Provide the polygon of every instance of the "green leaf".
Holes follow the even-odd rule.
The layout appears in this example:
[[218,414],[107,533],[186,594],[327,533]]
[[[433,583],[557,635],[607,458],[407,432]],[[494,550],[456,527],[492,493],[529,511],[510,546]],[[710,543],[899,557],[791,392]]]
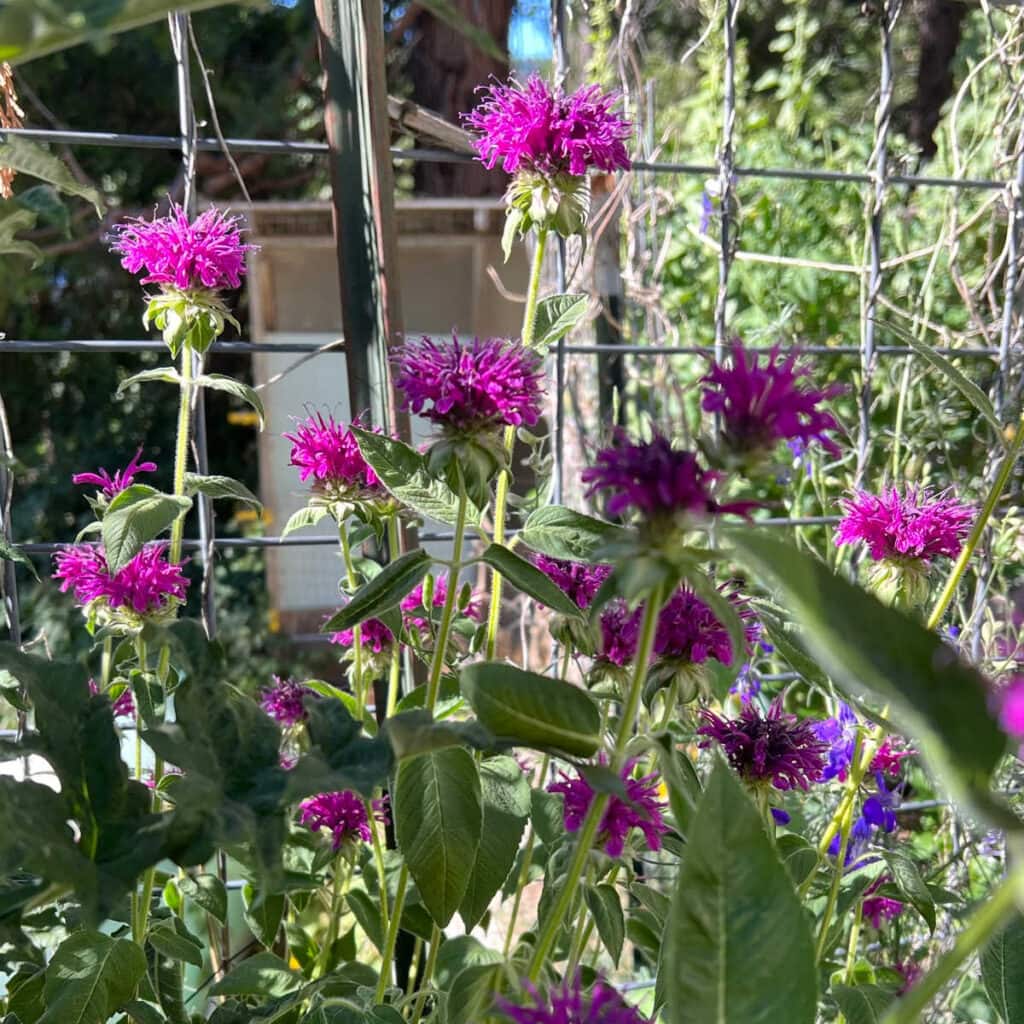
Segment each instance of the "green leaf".
[[625,938],[625,920],[619,892],[613,885],[601,884],[594,886],[587,886],[584,891],[585,900],[596,925],[598,933],[602,943],[612,959],[613,968],[617,968]]
[[[84,198],[93,205],[99,218],[104,214],[104,203],[101,195],[95,188],[81,183],[74,177],[63,162],[44,147],[28,138],[0,131],[0,165],[39,179],[52,184],[62,192]],[[2,56],[6,41],[3,32],[3,26],[9,11],[0,8],[0,60],[6,59]]]
[[260,396],[252,387],[225,375],[219,374],[205,374],[195,378],[195,385],[225,392],[244,402],[254,409],[259,417],[261,431],[262,430],[265,418],[265,410]]
[[182,894],[223,924],[227,920],[228,902],[227,892],[224,885],[217,876],[205,872],[195,875],[183,875],[178,881],[178,887]]
[[179,385],[183,382],[180,373],[172,366],[148,369],[135,374],[123,380],[119,385],[115,397],[120,398],[128,389],[134,385],[149,382],[157,381],[174,383]]
[[202,941],[189,932],[187,928],[179,918],[174,917],[166,921],[155,922],[148,933],[147,938],[151,945],[161,954],[173,960],[189,963],[201,968],[204,962]]
[[298,510],[290,516],[281,534],[282,538],[299,529],[314,525],[328,515],[329,509],[326,505],[317,505],[307,506]]
[[756,808],[724,762],[719,759],[706,785],[682,860],[665,935],[665,1015],[670,1024],[813,1024],[816,1016],[817,983],[814,948],[808,921]]
[[485,662],[468,665],[459,675],[462,692],[473,708],[482,724],[497,737],[542,749],[553,748],[575,756],[589,757],[595,753],[600,743],[600,714],[596,703],[584,690],[558,679],[528,672],[500,662]]
[[405,554],[389,564],[375,577],[362,586],[352,597],[348,604],[328,620],[321,628],[321,632],[328,633],[349,629],[398,605],[426,575],[432,562],[431,556],[424,549],[416,549]]
[[597,553],[610,544],[622,540],[627,533],[620,527],[561,506],[552,505],[539,509],[529,516],[520,535],[520,539],[526,546],[550,557],[588,562],[593,562]]
[[124,1005],[123,1010],[134,1024],[166,1024],[167,1018],[157,1004],[139,999],[133,999]]
[[49,185],[37,185],[15,194],[14,201],[20,207],[33,213],[37,221],[57,228],[65,239],[71,239],[71,217],[67,206],[61,199],[57,189]]
[[350,910],[363,930],[380,953],[383,949],[385,944],[385,936],[382,929],[379,901],[372,898],[364,889],[350,889],[345,896]]
[[0,59],[19,64],[65,48],[135,28],[150,22],[164,19],[168,13],[177,10],[194,11],[223,4],[226,0],[64,0],[43,4],[35,0],[9,0],[0,10]]
[[914,862],[907,856],[896,851],[885,851],[883,855],[889,867],[893,881],[905,900],[917,910],[933,932],[936,926],[936,913],[934,899]]
[[[370,431],[352,427],[351,431],[356,438],[363,456],[390,494],[422,516],[450,525],[456,525],[458,497],[447,484],[433,477],[428,470],[426,457],[402,442]],[[482,517],[482,511],[470,502],[466,517],[470,523],[479,524]]]
[[497,980],[500,976],[502,969],[501,964],[482,964],[465,967],[454,979],[449,994],[447,1024],[474,1024],[485,1019],[487,1009],[491,1004]]
[[483,824],[480,843],[465,894],[458,910],[468,932],[477,925],[486,912],[492,900],[507,878],[513,866],[531,810],[531,790],[522,770],[514,758],[505,755],[485,759],[479,766],[483,805]]
[[989,780],[1006,747],[1006,739],[990,712],[988,686],[980,673],[960,660],[952,648],[912,617],[882,604],[868,593],[831,572],[827,566],[789,544],[759,532],[733,530],[728,535],[740,560],[778,591],[784,604],[804,628],[807,648],[838,685],[854,697],[868,697],[893,704],[893,718],[915,736],[928,759],[957,799],[967,801],[1000,828],[1018,829],[1022,824],[999,804],[989,791]]
[[192,502],[190,498],[162,493],[147,485],[135,484],[122,491],[113,498],[107,508],[102,521],[102,535],[108,568],[113,574],[124,568],[146,543],[154,539],[191,508]]
[[213,499],[227,498],[248,503],[261,508],[263,503],[242,483],[228,476],[214,475],[202,475],[186,473],[184,482],[185,494],[190,495],[201,493]]
[[26,566],[38,583],[39,577],[34,565],[29,557],[23,553],[20,549],[8,541],[0,534],[0,559],[14,562]]
[[886,1009],[893,1001],[894,995],[875,985],[864,985],[850,986],[838,984],[832,986],[831,993],[846,1020],[846,1024],[878,1024],[882,1021]]
[[392,716],[383,723],[381,730],[390,743],[396,760],[400,760],[450,746],[467,745],[480,749],[486,749],[494,744],[494,738],[475,721],[435,721],[432,714],[424,709],[415,709]]
[[662,776],[668,788],[669,804],[681,835],[687,835],[701,795],[701,785],[695,769],[688,756],[677,748],[670,734],[664,733],[653,738],[653,744],[657,752]]
[[501,544],[490,544],[483,553],[482,560],[507,579],[520,591],[559,614],[569,617],[583,619],[585,615],[572,600],[542,571]]
[[59,946],[47,968],[44,994],[47,1009],[38,1024],[105,1024],[115,1011],[130,999],[146,970],[146,957],[138,945],[126,939],[114,939],[101,933],[87,930],[74,933]]
[[394,792],[394,813],[397,842],[426,907],[439,927],[445,927],[459,906],[467,890],[481,837],[483,810],[480,778],[474,758],[462,748],[448,748],[423,755],[400,765]]
[[776,848],[794,884],[800,886],[818,866],[818,856],[816,848],[801,836],[789,833],[777,837]]
[[989,941],[981,955],[981,974],[985,990],[993,1007],[999,1014],[1005,1024],[1013,1024],[1024,1019],[1024,916],[1018,915],[1012,919],[1007,927]]
[[542,350],[556,343],[573,329],[586,314],[590,298],[585,295],[562,294],[544,298],[538,303],[537,308],[532,347]]
[[443,991],[448,990],[458,974],[466,967],[501,963],[503,958],[498,951],[490,949],[475,937],[467,934],[448,938],[439,948],[434,978],[438,988]]
[[303,985],[304,980],[302,974],[289,968],[285,962],[271,952],[261,952],[240,962],[230,970],[229,974],[210,989],[210,995],[251,995],[266,998],[285,996],[295,991]]
[[285,908],[285,897],[281,894],[260,892],[247,883],[243,888],[244,917],[252,932],[264,947],[270,948],[276,940]]

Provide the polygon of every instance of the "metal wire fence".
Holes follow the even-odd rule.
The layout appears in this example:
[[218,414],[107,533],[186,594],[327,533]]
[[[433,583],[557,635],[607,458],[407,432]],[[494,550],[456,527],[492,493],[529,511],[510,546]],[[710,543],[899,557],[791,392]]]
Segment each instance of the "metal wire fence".
[[[1024,150],[1017,135],[1014,177],[1007,180],[891,173],[889,151],[894,91],[893,34],[904,7],[903,0],[884,0],[876,6],[880,63],[871,157],[863,171],[842,171],[810,167],[748,166],[736,161],[737,92],[736,87],[737,19],[741,0],[725,0],[720,16],[724,51],[721,126],[717,160],[713,163],[678,163],[644,159],[634,162],[634,173],[648,175],[715,177],[719,193],[717,295],[714,303],[714,346],[559,342],[554,357],[556,409],[554,430],[555,496],[562,495],[567,357],[613,353],[644,358],[671,355],[721,358],[729,335],[730,284],[736,259],[736,186],[740,178],[859,185],[866,190],[867,256],[864,265],[844,268],[860,275],[864,284],[860,315],[860,342],[856,345],[800,345],[802,353],[855,356],[859,365],[855,482],[863,482],[873,442],[871,412],[879,358],[913,355],[911,346],[878,344],[877,315],[886,284],[884,229],[888,194],[893,187],[1003,193],[1006,212],[1006,261],[998,345],[934,348],[937,353],[959,358],[996,361],[999,369],[994,398],[1000,416],[1007,410],[1012,352],[1019,346],[1022,327],[1019,306],[1021,195],[1024,190]],[[169,17],[181,130],[177,136],[27,128],[6,131],[38,142],[68,146],[180,151],[185,170],[186,206],[195,209],[195,153],[207,151],[230,155],[263,154],[327,157],[331,151],[324,141],[198,137],[188,50],[189,26],[187,14]],[[203,612],[210,634],[216,631],[217,598],[212,571],[217,552],[233,548],[303,547],[336,544],[336,536],[218,537],[207,498],[198,496],[197,535],[186,540],[185,548],[198,553],[203,572]],[[0,367],[4,356],[21,352],[46,356],[64,352],[112,353],[162,351],[161,341],[89,339],[44,340],[1,338]],[[46,555],[63,546],[14,537],[11,520],[14,481],[10,466],[15,454],[9,432],[0,417],[0,537],[29,555]],[[23,635],[14,562],[2,561],[3,601],[10,638],[20,645]],[[260,352],[309,354],[309,347],[300,343],[217,341],[212,351],[242,355]],[[446,150],[416,147],[391,149],[394,161],[463,161],[470,157]],[[561,0],[555,0],[552,20],[558,77],[566,75],[565,13]],[[194,455],[199,472],[207,472],[208,456],[202,396],[198,397]],[[836,516],[768,517],[758,522],[777,527],[815,526],[835,522]],[[318,351],[318,359],[347,349],[345,340]],[[559,280],[565,281],[565,251],[559,253]],[[984,583],[980,578],[974,603],[984,599]],[[425,539],[444,539],[443,533]]]

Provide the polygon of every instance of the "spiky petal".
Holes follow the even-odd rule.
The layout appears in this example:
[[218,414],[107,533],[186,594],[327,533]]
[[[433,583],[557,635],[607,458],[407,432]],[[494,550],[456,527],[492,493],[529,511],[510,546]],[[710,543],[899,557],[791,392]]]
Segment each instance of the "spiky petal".
[[534,564],[546,575],[581,609],[588,608],[601,585],[612,571],[612,566],[601,564],[594,565],[581,562],[553,558],[543,555],[535,555]]
[[264,689],[260,695],[260,705],[267,714],[281,725],[288,727],[304,721],[308,718],[308,713],[304,705],[304,699],[315,695],[314,691],[290,678],[274,677],[273,685]]
[[[361,841],[367,843],[372,842],[373,832],[365,801],[357,793],[350,791],[338,791],[319,794],[300,803],[299,822],[315,832],[325,829],[332,835],[332,848],[336,851],[346,844]],[[371,805],[376,820],[386,823],[388,819],[384,800],[376,800]]]
[[587,992],[578,974],[572,982],[566,981],[542,994],[529,982],[524,983],[524,987],[533,1001],[533,1005],[520,1006],[503,999],[498,1000],[498,1009],[516,1024],[651,1024],[635,1007],[628,1005],[617,991],[599,977]]
[[101,468],[95,473],[87,472],[72,475],[72,482],[77,485],[90,484],[97,486],[108,500],[129,487],[134,483],[136,475],[143,472],[155,472],[158,468],[156,463],[149,461],[140,461],[143,449],[140,445],[136,453],[125,468],[116,470],[112,477],[105,468]]
[[[281,435],[291,443],[290,464],[299,468],[300,481],[305,482],[311,477],[319,484],[363,491],[380,491],[379,479],[362,455],[356,439],[350,428],[336,422],[332,416],[316,413],[297,423],[294,431]],[[363,425],[357,416],[350,424],[360,429]]]
[[[729,632],[709,606],[685,585],[676,589],[660,612],[655,634],[654,653],[659,657],[694,664],[701,664],[710,658],[727,666],[733,663],[733,653]],[[756,641],[759,631],[749,604],[725,589],[722,594],[730,603],[743,623],[747,646],[751,645]]]

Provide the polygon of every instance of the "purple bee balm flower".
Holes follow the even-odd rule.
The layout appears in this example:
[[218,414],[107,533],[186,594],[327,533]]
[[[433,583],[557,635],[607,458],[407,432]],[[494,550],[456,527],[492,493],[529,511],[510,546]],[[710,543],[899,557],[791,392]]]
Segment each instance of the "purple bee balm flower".
[[[640,828],[644,835],[649,850],[658,850],[661,846],[661,836],[668,830],[662,819],[663,803],[658,799],[659,781],[657,774],[650,774],[638,779],[631,777],[636,761],[628,761],[620,774],[631,802],[626,802],[615,796],[611,797],[600,823],[597,841],[611,857],[622,855],[626,840],[633,828]],[[547,791],[564,795],[564,824],[569,833],[579,830],[595,796],[594,791],[583,775],[571,778],[563,772],[559,772],[562,781],[549,784]]]
[[731,345],[732,363],[728,367],[715,363],[703,380],[703,409],[720,416],[725,444],[734,454],[741,455],[771,449],[781,441],[800,441],[805,448],[811,441],[817,441],[833,455],[840,450],[827,435],[840,427],[832,414],[817,407],[845,391],[841,385],[833,385],[820,390],[809,387],[801,380],[810,372],[797,364],[797,354],[791,353],[781,360],[779,347],[772,347],[763,363],[760,354],[746,350],[736,339]]
[[[371,651],[376,654],[381,654],[389,650],[394,641],[394,637],[388,626],[379,619],[371,618],[360,623],[360,642],[363,649]],[[330,634],[329,641],[333,644],[345,647],[352,647],[354,643],[354,633],[353,628]]]
[[891,880],[886,876],[881,876],[865,892],[865,898],[862,905],[863,917],[869,921],[876,930],[880,928],[883,921],[893,920],[903,912],[903,903],[894,899],[875,895],[882,885]]
[[530,982],[524,983],[524,987],[534,1001],[532,1006],[520,1006],[503,999],[498,1000],[498,1010],[517,1024],[649,1024],[648,1020],[635,1008],[627,1004],[618,992],[599,977],[588,991],[583,991],[581,977],[577,974],[573,982],[565,981],[542,996]]
[[273,685],[263,690],[260,696],[260,705],[266,714],[283,726],[293,726],[308,719],[308,713],[304,705],[304,697],[314,696],[314,690],[290,678],[274,677]]
[[205,288],[215,290],[239,287],[245,271],[245,254],[256,247],[241,240],[241,218],[215,209],[208,209],[191,222],[181,206],[172,202],[168,216],[151,220],[132,218],[114,227],[111,250],[122,256],[122,266],[131,273],[146,272],[141,284],[154,283],[182,290]]
[[[135,708],[132,691],[126,687],[112,702],[112,711],[115,718],[124,717],[134,717],[135,713]],[[100,692],[99,686],[94,679],[90,679],[88,683],[90,693],[97,696]]]
[[720,505],[711,494],[720,474],[702,468],[693,453],[674,449],[666,436],[657,432],[650,442],[632,442],[621,429],[614,436],[612,445],[599,452],[593,465],[583,471],[581,479],[588,486],[587,497],[606,494],[608,515],[621,516],[634,509],[648,520],[668,515],[683,514],[705,520],[718,512],[745,514],[755,505],[747,501]]
[[84,606],[101,599],[111,610],[125,609],[143,616],[165,611],[172,601],[184,601],[189,581],[182,575],[182,565],[170,563],[165,559],[166,543],[146,545],[124,568],[110,575],[102,547],[88,547],[67,548],[55,556],[56,570],[53,577],[61,580],[61,592],[73,591],[76,601]]
[[[299,468],[300,481],[306,482],[311,476],[317,484],[363,491],[380,491],[380,485],[376,474],[363,457],[355,437],[349,428],[337,423],[332,416],[317,413],[298,423],[294,432],[281,435],[292,444],[290,464]],[[364,425],[356,417],[351,424],[359,429]]]
[[974,519],[975,510],[959,502],[947,491],[934,495],[927,489],[908,487],[904,496],[893,486],[878,496],[860,490],[841,502],[843,517],[836,531],[835,543],[839,545],[865,542],[873,560],[921,560],[925,562],[940,555],[956,558]]
[[[403,614],[403,621],[407,628],[417,627],[421,632],[429,632],[431,625],[430,621],[422,615],[424,593],[423,583],[419,583],[399,604]],[[442,608],[447,598],[448,586],[448,575],[439,575],[434,578],[431,605],[434,609]],[[462,614],[473,621],[481,622],[483,615],[483,600],[479,594],[474,593]]]
[[845,782],[852,760],[856,743],[858,723],[855,714],[845,702],[839,702],[837,712],[834,717],[813,723],[812,727],[817,738],[827,745],[827,762],[821,774],[822,782],[834,779]]
[[581,609],[588,608],[600,587],[612,571],[612,566],[603,564],[595,565],[573,561],[553,558],[543,555],[535,555],[534,564],[546,575]]
[[[692,664],[700,664],[709,659],[714,659],[727,666],[733,663],[733,654],[729,633],[709,607],[689,587],[681,586],[674,592],[659,614],[654,643],[654,652],[660,658],[676,660]],[[748,603],[733,594],[724,593],[725,597],[732,605],[743,622],[748,646],[756,641],[759,630]]]
[[538,354],[526,349],[520,342],[499,338],[475,338],[471,343],[461,342],[453,332],[451,340],[438,343],[425,336],[418,341],[407,342],[395,355],[395,387],[404,393],[403,407],[457,433],[473,433],[503,426],[535,426],[542,413],[543,385],[542,363]]
[[812,724],[784,711],[780,697],[773,701],[766,713],[753,704],[743,707],[738,718],[727,721],[705,708],[699,712],[704,723],[696,732],[703,738],[700,745],[703,749],[715,741],[721,746],[731,766],[747,780],[754,783],[769,782],[781,791],[798,787],[806,791],[810,784],[819,780],[825,762],[826,746],[815,734]]
[[902,770],[902,761],[906,758],[916,755],[917,751],[908,747],[905,739],[899,736],[891,736],[886,738],[876,753],[871,764],[871,770],[880,773],[884,776],[898,777]]
[[[338,791],[319,794],[300,803],[300,823],[316,833],[325,828],[332,834],[332,848],[336,851],[346,844],[359,841],[372,843],[373,833],[365,802],[359,795],[351,791]],[[376,820],[384,824],[389,820],[383,800],[375,800],[371,805]]]
[[114,227],[112,251],[122,256],[122,266],[131,273],[146,272],[141,284],[155,283],[182,291],[199,288],[218,290],[239,287],[245,271],[245,254],[256,247],[241,240],[241,218],[210,208],[190,223],[182,206],[172,203],[168,216],[151,220],[132,218]]
[[116,470],[112,477],[105,468],[100,468],[97,473],[86,472],[72,475],[72,482],[77,485],[86,484],[91,484],[99,487],[106,498],[111,499],[119,493],[132,485],[137,474],[144,472],[155,472],[158,468],[155,462],[147,461],[139,462],[143,450],[140,446],[135,455],[123,470]]
[[478,137],[474,141],[481,162],[490,170],[499,165],[506,173],[536,172],[546,176],[562,173],[580,177],[592,169],[608,172],[631,167],[625,144],[632,136],[632,125],[612,109],[618,101],[618,96],[604,93],[598,85],[584,86],[568,97],[558,88],[553,90],[538,75],[532,74],[524,86],[513,78],[508,84],[495,83],[481,89],[482,99],[475,109],[461,117],[467,129]]
[[638,644],[642,613],[641,609],[630,610],[626,602],[620,599],[613,599],[601,610],[600,627],[602,640],[601,651],[601,658],[619,667],[627,666],[634,658]]

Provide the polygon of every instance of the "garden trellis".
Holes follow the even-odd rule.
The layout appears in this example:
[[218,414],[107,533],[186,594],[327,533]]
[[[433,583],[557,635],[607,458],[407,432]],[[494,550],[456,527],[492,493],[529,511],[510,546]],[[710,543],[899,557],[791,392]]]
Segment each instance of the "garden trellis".
[[[738,102],[735,87],[736,22],[741,0],[724,0],[721,25],[724,54],[722,125],[718,162],[705,164],[635,160],[632,172],[639,177],[683,175],[717,179],[720,198],[718,276],[713,346],[576,342],[559,339],[555,353],[554,494],[560,495],[565,428],[566,357],[576,355],[651,357],[679,355],[719,357],[729,336],[727,309],[735,251],[732,197],[739,179],[785,180],[865,186],[868,259],[857,270],[864,282],[859,345],[799,345],[806,354],[859,356],[861,382],[858,403],[856,482],[863,479],[872,444],[870,413],[874,372],[880,358],[915,355],[915,348],[876,342],[878,302],[885,286],[883,226],[888,196],[893,187],[1003,192],[1007,214],[1005,280],[998,346],[934,347],[938,355],[998,362],[994,403],[1000,417],[1006,408],[1012,377],[1012,352],[1021,339],[1019,288],[1024,149],[1018,141],[1014,175],[1006,180],[890,173],[888,144],[892,118],[894,82],[892,40],[894,27],[904,8],[903,0],[886,0],[874,11],[879,37],[879,80],[872,159],[864,171],[841,171],[811,168],[746,166],[735,161],[735,131]],[[332,158],[332,143],[243,138],[197,137],[190,66],[188,16],[178,13],[169,17],[181,127],[180,136],[30,128],[8,129],[8,133],[38,142],[69,146],[181,151],[190,202],[194,203],[194,158],[197,150],[235,155],[266,154]],[[212,635],[216,628],[216,594],[211,572],[217,548],[335,545],[335,536],[217,537],[208,497],[198,495],[198,534],[184,542],[187,549],[199,553],[204,573],[204,619]],[[49,341],[7,338],[0,341],[0,359],[6,353],[31,353],[45,356],[61,352],[142,352],[163,350],[162,341],[85,339]],[[0,461],[0,535],[29,555],[51,554],[64,545],[35,543],[13,536],[10,513],[14,480],[5,462],[14,456],[9,435],[2,431],[4,461]],[[267,352],[309,354],[308,345],[276,342],[217,341],[215,351],[240,354]],[[5,612],[12,640],[22,642],[15,564],[3,563]],[[339,351],[360,360],[383,341],[372,332],[358,332],[317,356],[326,360]],[[471,159],[466,155],[432,147],[391,149],[391,156],[398,161],[454,161]],[[836,515],[766,518],[759,523],[783,528],[834,523]],[[564,6],[556,0],[552,23],[555,57],[566,61]],[[197,400],[196,463],[206,473],[208,460],[201,394]],[[368,406],[365,393],[354,397],[352,408]],[[569,69],[561,65],[556,71],[563,79]]]

